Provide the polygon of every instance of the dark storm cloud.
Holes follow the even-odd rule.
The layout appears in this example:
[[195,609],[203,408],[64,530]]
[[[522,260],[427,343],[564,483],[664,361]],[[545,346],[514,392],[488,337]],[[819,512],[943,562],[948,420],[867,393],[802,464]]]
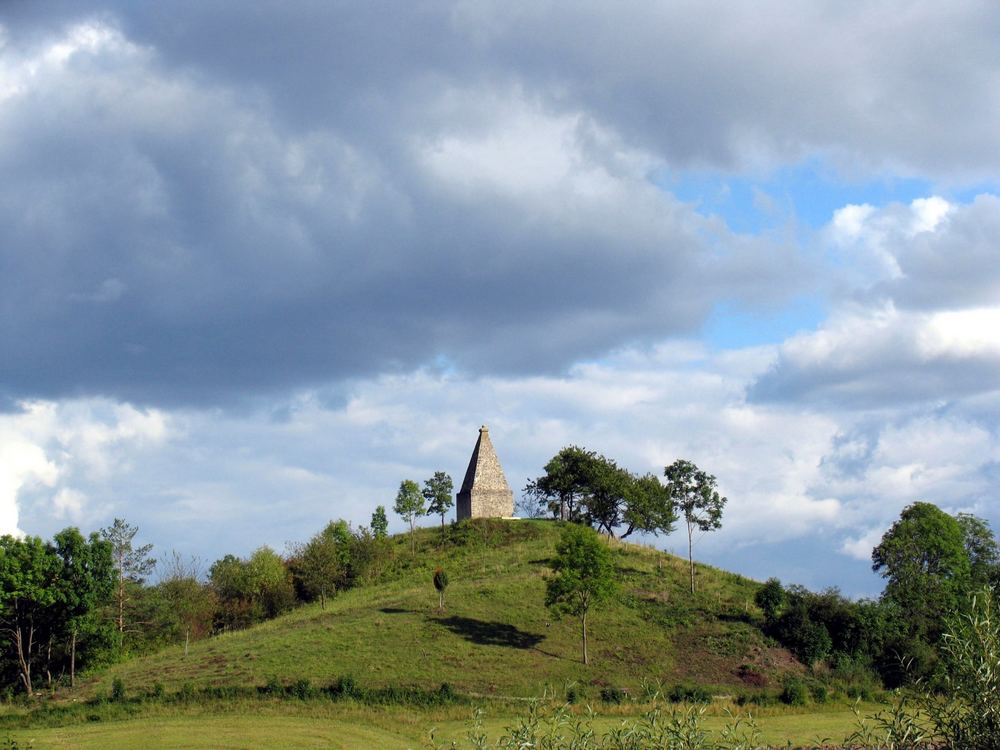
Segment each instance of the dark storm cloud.
[[[933,5],[904,13],[844,13],[834,6],[789,11],[787,6],[587,6],[442,4],[122,3],[15,3],[4,18],[6,97],[0,111],[0,223],[6,228],[0,251],[0,382],[9,398],[101,393],[141,401],[201,403],[238,393],[401,369],[441,360],[475,371],[526,372],[553,370],[624,344],[695,331],[719,299],[769,303],[801,287],[802,266],[789,248],[740,237],[649,186],[650,170],[689,165],[731,166],[800,156],[811,148],[950,173],[987,168],[980,154],[996,154],[992,97],[982,95],[996,75],[990,19],[976,6],[951,11],[949,23],[968,40],[960,55],[935,55],[933,69],[921,61],[941,24]],[[513,111],[528,119],[523,170],[478,162]],[[533,160],[562,150],[564,159],[554,168]],[[542,187],[522,186],[539,172]]]

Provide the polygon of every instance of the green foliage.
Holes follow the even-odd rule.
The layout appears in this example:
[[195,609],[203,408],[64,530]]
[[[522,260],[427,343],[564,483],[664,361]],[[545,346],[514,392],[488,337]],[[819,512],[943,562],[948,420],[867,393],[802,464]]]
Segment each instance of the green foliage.
[[378,505],[372,515],[371,522],[371,532],[375,539],[381,540],[386,538],[388,534],[388,521],[384,505]]
[[959,513],[956,518],[962,530],[964,545],[970,564],[970,584],[973,591],[981,590],[985,586],[1000,586],[1000,550],[989,524],[983,519],[971,514]]
[[779,698],[781,702],[791,706],[803,706],[807,704],[808,700],[808,688],[804,683],[798,680],[789,680],[784,686]]
[[673,703],[698,703],[702,704],[711,702],[712,698],[710,691],[703,687],[689,684],[678,684],[673,686],[666,696],[667,700]]
[[439,611],[444,610],[444,601],[445,591],[449,582],[447,573],[440,567],[437,567],[434,572],[432,578],[434,587],[438,593],[439,597]]
[[966,750],[994,750],[1000,746],[1000,614],[994,592],[987,586],[973,597],[969,613],[949,617],[942,639],[942,694],[946,699],[928,693],[923,696],[921,707],[930,718],[938,735],[948,747]]
[[446,472],[436,471],[433,476],[425,481],[422,496],[427,502],[427,515],[440,515],[442,527],[444,528],[445,516],[454,503],[453,484],[451,477]]
[[109,701],[116,703],[123,703],[126,699],[126,694],[124,682],[121,678],[116,676],[113,680],[111,690],[109,697]]
[[544,475],[528,482],[524,492],[530,507],[532,502],[538,513],[548,512],[557,519],[588,523],[612,536],[619,527],[624,527],[623,539],[638,530],[654,535],[671,532],[677,517],[669,493],[654,475],[635,476],[602,455],[574,446],[563,449],[546,464]]
[[290,608],[295,601],[291,575],[280,556],[265,545],[257,550],[245,561],[230,554],[212,564],[209,575],[212,585],[218,597],[220,606],[216,616],[216,628],[222,630],[237,629],[274,617]]
[[593,606],[612,595],[617,588],[614,578],[614,567],[607,547],[592,529],[571,524],[563,529],[562,535],[556,546],[556,554],[551,564],[555,575],[547,580],[545,604],[557,613],[568,613],[581,618],[584,663],[589,664],[587,644],[587,615]]
[[777,578],[770,578],[760,588],[755,595],[755,603],[763,611],[766,623],[773,623],[777,618],[784,606],[786,601],[785,591],[780,582]]
[[693,595],[696,588],[693,555],[693,535],[695,530],[708,531],[720,528],[722,513],[728,498],[720,496],[716,489],[717,483],[715,477],[700,469],[694,463],[680,458],[664,469],[668,491],[677,510],[682,514],[687,528],[689,547],[690,590]]
[[312,537],[307,543],[294,546],[289,566],[296,586],[305,600],[319,600],[323,609],[326,605],[326,599],[342,589],[346,589],[353,583],[354,573],[352,566],[352,535],[346,520],[332,521],[321,531]]
[[409,523],[411,535],[411,552],[413,548],[414,542],[412,535],[415,527],[416,518],[425,514],[424,498],[417,483],[411,480],[402,480],[395,499],[394,512]]
[[962,527],[956,519],[929,503],[917,502],[904,509],[899,519],[884,535],[872,552],[873,569],[888,580],[882,599],[893,607],[909,638],[933,644],[943,631],[945,616],[959,609],[963,594],[968,590],[971,578],[971,568]]
[[133,621],[132,610],[145,579],[155,568],[156,560],[149,555],[154,545],[148,544],[135,547],[133,541],[138,531],[136,526],[128,524],[124,519],[115,518],[111,526],[100,530],[100,535],[110,544],[113,564],[117,574],[117,583],[114,594],[115,600],[114,620],[123,646],[126,633],[135,633],[138,629]]

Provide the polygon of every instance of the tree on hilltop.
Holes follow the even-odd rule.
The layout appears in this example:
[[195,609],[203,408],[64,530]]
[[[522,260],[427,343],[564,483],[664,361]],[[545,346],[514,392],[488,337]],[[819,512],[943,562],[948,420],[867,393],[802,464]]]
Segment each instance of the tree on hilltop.
[[687,530],[689,547],[690,591],[695,594],[695,568],[693,559],[694,530],[710,531],[721,527],[721,515],[728,498],[720,496],[716,489],[716,477],[700,469],[690,461],[679,459],[664,469],[664,474],[667,479],[667,487],[676,509],[683,515]]
[[411,480],[402,480],[394,503],[394,512],[410,524],[411,551],[415,550],[415,543],[414,532],[416,518],[425,514],[424,498],[417,483]]
[[430,479],[425,480],[422,496],[427,502],[427,515],[440,515],[441,519],[442,531],[445,524],[445,515],[454,504],[453,481],[447,473],[438,470]]

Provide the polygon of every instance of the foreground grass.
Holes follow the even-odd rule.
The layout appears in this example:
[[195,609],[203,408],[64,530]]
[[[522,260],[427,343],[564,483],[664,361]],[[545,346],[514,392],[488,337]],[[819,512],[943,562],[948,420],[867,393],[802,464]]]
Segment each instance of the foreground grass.
[[[373,709],[360,706],[316,703],[290,704],[263,702],[253,707],[243,704],[191,707],[169,716],[156,707],[129,718],[57,727],[17,730],[9,734],[23,747],[30,741],[34,750],[56,749],[111,750],[141,747],[150,750],[217,748],[221,750],[244,748],[279,747],[291,750],[323,748],[351,749],[384,748],[388,750],[429,747],[429,733],[433,728],[436,746],[445,745],[454,740],[463,746],[470,726],[468,706],[416,712],[400,708]],[[833,742],[840,741],[855,729],[854,716],[847,707],[840,706],[821,711],[810,710],[768,709],[758,720],[764,742],[776,746],[812,744],[829,737]],[[492,741],[517,719],[515,712],[493,705],[484,717],[483,728]],[[601,734],[619,725],[626,713],[596,715],[593,720],[594,729]],[[727,721],[717,708],[705,720],[705,727],[717,733]],[[585,719],[582,707],[577,714]]]

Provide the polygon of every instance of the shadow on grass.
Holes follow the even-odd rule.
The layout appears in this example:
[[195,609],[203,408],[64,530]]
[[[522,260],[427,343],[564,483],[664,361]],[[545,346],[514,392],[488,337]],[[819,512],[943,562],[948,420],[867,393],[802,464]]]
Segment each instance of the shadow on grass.
[[545,639],[543,635],[523,631],[512,625],[504,623],[484,621],[466,617],[453,616],[434,620],[443,627],[471,642],[481,645],[491,645],[522,649],[533,649]]
[[386,614],[400,614],[411,613],[414,611],[410,610],[396,607],[382,607],[379,611]]

